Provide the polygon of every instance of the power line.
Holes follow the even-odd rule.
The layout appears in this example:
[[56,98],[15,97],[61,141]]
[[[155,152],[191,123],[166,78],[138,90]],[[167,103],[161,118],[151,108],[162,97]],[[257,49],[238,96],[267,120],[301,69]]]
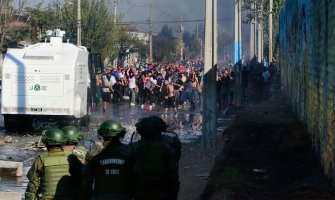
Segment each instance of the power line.
[[[121,25],[134,24],[148,24],[148,21],[146,20],[142,20],[144,21],[139,21],[123,22],[118,22],[117,24]],[[152,21],[152,24],[156,24],[169,23],[180,23],[180,21]],[[187,21],[183,21],[183,23],[187,23],[200,22],[204,22],[204,20],[185,20]]]

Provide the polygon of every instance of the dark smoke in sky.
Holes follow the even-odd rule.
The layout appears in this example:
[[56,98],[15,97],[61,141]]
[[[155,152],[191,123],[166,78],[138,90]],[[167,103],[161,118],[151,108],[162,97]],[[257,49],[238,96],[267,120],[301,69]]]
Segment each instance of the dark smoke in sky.
[[[185,29],[191,32],[196,28],[197,24],[202,24],[205,22],[197,20],[205,20],[205,0],[152,0],[152,19],[154,23],[155,31],[159,30],[164,24],[164,22],[169,22],[167,24],[175,29],[174,31],[177,32],[179,28],[179,22],[182,16],[184,23],[183,22]],[[132,22],[140,27],[144,27],[149,28],[142,22],[148,21],[150,13],[150,0],[124,0],[118,4],[118,14],[122,16],[122,21]],[[233,31],[234,7],[233,0],[218,0],[218,23],[223,26],[225,30],[229,31]],[[110,3],[109,5],[111,9],[114,9],[114,3]]]
[[[185,29],[193,34],[197,26],[204,27],[204,21],[196,21],[205,19],[205,0],[152,0],[152,10],[153,30],[153,34],[158,34],[164,24],[166,24],[173,28],[173,33],[176,35],[179,31],[181,15],[184,22],[183,24]],[[150,13],[150,0],[124,0],[118,4],[118,14],[122,16],[122,21],[127,22],[131,22],[142,31],[148,32],[149,30],[148,21]],[[234,0],[218,0],[218,20],[219,28],[227,34],[234,35]],[[233,40],[224,46],[218,48],[224,48],[224,51],[218,50],[226,55],[228,54],[230,60],[233,60]],[[243,35],[244,45],[249,39],[249,30],[248,25],[243,25],[242,32],[243,30]],[[114,10],[114,2],[109,4],[111,10]],[[244,46],[242,47],[246,49],[250,47]],[[222,58],[223,54],[218,56]]]
[[[192,33],[196,30],[197,26],[204,28],[205,10],[205,0],[152,0],[152,10],[153,32],[154,35],[159,33],[163,25],[166,24],[173,29],[173,34],[177,35],[180,27],[180,21],[182,16],[184,29]],[[121,18],[122,22],[130,22],[141,31],[145,32],[149,32],[150,1],[151,0],[117,0],[117,15]],[[218,19],[219,29],[229,34],[234,34],[234,0],[218,0]],[[43,5],[47,6],[48,4],[52,5],[57,2],[64,3],[64,0],[28,0],[28,5],[32,6],[43,1]],[[248,44],[249,38],[249,25],[243,25],[242,29],[243,33],[243,38],[244,44]],[[107,6],[111,12],[114,12],[114,0],[105,0]],[[232,56],[233,48],[233,43],[220,48],[225,48],[230,57]],[[14,4],[18,4],[19,0],[14,0]],[[250,48],[244,45],[244,49]],[[199,32],[203,32],[205,30],[199,30]]]

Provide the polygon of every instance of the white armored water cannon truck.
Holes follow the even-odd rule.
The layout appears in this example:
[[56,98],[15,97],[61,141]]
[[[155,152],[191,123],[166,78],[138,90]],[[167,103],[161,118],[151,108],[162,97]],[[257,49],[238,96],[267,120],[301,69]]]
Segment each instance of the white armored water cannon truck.
[[2,79],[1,112],[4,117],[5,129],[9,131],[17,129],[26,131],[31,129],[33,121],[38,120],[49,120],[56,121],[62,125],[70,124],[77,125],[87,125],[90,115],[89,91],[90,81],[88,66],[88,57],[89,53],[85,47],[77,46],[68,42],[64,43],[63,40],[64,31],[57,29],[53,31],[47,31],[46,35],[49,35],[49,42],[46,41],[28,46],[22,49],[8,49],[3,64]]

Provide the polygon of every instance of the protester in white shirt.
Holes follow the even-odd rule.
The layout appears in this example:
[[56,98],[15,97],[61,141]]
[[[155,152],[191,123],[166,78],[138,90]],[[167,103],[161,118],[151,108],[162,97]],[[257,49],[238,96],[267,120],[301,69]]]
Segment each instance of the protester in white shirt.
[[129,72],[128,84],[129,92],[130,105],[133,106],[135,105],[135,101],[136,89],[137,85],[136,87],[136,79],[133,73],[131,72]]

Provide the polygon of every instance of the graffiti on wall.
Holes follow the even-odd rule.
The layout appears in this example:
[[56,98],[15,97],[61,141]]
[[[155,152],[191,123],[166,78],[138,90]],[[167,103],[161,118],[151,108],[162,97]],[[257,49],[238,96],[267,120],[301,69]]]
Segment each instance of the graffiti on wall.
[[293,108],[305,125],[311,136],[314,148],[320,155],[322,165],[326,176],[335,178],[335,76],[335,1],[326,0],[322,1],[310,0],[287,0],[280,14],[280,49],[281,71],[282,83],[284,91],[288,97]]

